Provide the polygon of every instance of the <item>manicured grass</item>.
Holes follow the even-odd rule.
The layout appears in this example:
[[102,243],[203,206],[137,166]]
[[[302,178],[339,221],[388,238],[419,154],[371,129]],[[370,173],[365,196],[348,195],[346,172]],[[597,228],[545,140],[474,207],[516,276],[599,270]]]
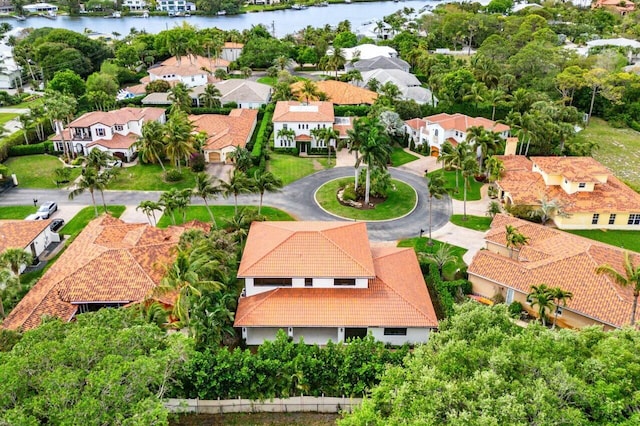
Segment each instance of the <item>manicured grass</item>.
[[416,201],[416,194],[413,188],[409,185],[403,182],[396,180],[391,180],[397,189],[388,191],[388,196],[384,203],[377,205],[374,209],[362,210],[342,205],[338,200],[336,195],[338,190],[348,184],[353,182],[355,178],[343,178],[330,181],[321,186],[316,193],[316,200],[324,209],[332,213],[345,218],[361,220],[384,220],[400,217],[408,213],[414,208]]
[[270,85],[271,86],[275,86],[277,82],[277,77],[269,77],[265,76],[257,79],[257,82],[264,84]]
[[[19,187],[24,188],[40,188],[49,189],[56,188],[54,181],[54,170],[63,167],[63,164],[56,156],[44,155],[34,155],[9,158],[4,164],[8,167],[11,173],[15,173],[18,179]],[[70,180],[71,182],[80,175],[81,168],[72,168]]]
[[[406,239],[398,241],[398,247],[413,247],[420,259],[420,253],[434,253],[438,250],[440,246],[446,243],[433,239],[433,246],[428,246],[428,238],[424,237],[418,237],[414,238]],[[457,246],[449,244],[452,254],[457,258],[457,262],[449,264],[444,268],[443,273],[446,277],[452,277],[458,269],[465,266],[463,259],[464,254],[467,252],[467,249]]]
[[408,153],[399,147],[394,147],[391,156],[391,162],[393,167],[398,167],[402,165],[413,161],[419,158],[414,155]]
[[[455,170],[448,171],[443,169],[441,169],[427,174],[430,176],[436,173],[443,173],[445,180],[445,187],[448,188],[450,196],[454,199],[462,201],[464,197],[464,180],[461,173],[458,173],[458,189],[456,192],[456,174]],[[478,182],[471,176],[469,179],[469,186],[467,189],[467,201],[476,201],[481,199],[481,189],[484,183]]]
[[[229,206],[211,206],[211,209],[218,226],[224,226],[225,223],[234,217],[234,205]],[[260,215],[265,216],[266,220],[273,221],[293,221],[295,219],[285,212],[279,209],[263,206]],[[210,222],[210,216],[205,206],[188,206],[186,214],[186,221],[197,220],[204,222]],[[160,228],[165,228],[172,225],[170,216],[164,213],[156,225]],[[246,208],[245,212],[257,212],[257,206],[238,206],[238,211]],[[177,225],[182,224],[182,213],[177,212],[175,216]]]
[[451,216],[450,220],[453,224],[470,229],[480,231],[485,231],[489,229],[493,218],[486,216],[479,216],[467,215],[467,220],[463,220],[463,215],[456,214]]
[[[95,212],[93,206],[88,206],[79,211],[59,232],[60,234],[74,237],[84,229],[91,220],[95,219]],[[122,205],[111,205],[107,206],[109,213],[115,217],[120,217],[125,210],[126,207]],[[98,206],[99,215],[103,213],[103,206]]]
[[[268,163],[268,170],[281,179],[285,186],[306,176],[327,168],[327,158],[323,157],[299,157],[286,154],[270,153],[270,159]],[[335,159],[332,163],[335,164]]]
[[[113,182],[109,185],[109,189],[116,190],[135,190],[162,191],[174,188],[180,189],[191,188],[195,187],[195,178],[193,172],[187,167],[182,168],[183,179],[178,182],[166,182],[164,179],[164,173],[160,165],[154,164],[138,164],[131,167],[124,167],[119,170],[117,175]],[[167,170],[172,169],[167,166]]]
[[30,205],[23,205],[21,206],[4,206],[0,207],[0,219],[23,219],[30,214],[36,213],[37,207]]
[[6,106],[6,108],[20,108],[24,109],[28,108],[44,103],[43,96],[28,102],[22,102],[18,104],[10,106]]
[[19,115],[15,113],[5,113],[0,111],[0,125],[3,125],[9,121],[17,117]]
[[593,157],[611,170],[614,175],[626,183],[640,193],[640,170],[637,165],[640,164],[640,133],[634,130],[626,128],[624,129],[613,128],[605,121],[601,119],[593,117],[588,127],[576,135],[575,139],[579,142],[593,141],[597,143],[599,148],[594,151]]
[[640,253],[640,231],[610,230],[569,230],[570,233],[594,240]]

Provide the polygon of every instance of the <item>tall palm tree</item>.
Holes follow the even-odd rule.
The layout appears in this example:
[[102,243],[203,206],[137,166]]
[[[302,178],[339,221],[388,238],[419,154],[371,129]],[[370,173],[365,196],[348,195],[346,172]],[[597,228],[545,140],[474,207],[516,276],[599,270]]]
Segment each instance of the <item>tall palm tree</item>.
[[495,120],[496,108],[498,104],[506,99],[506,93],[499,89],[493,89],[486,92],[484,96],[484,99],[491,104],[492,108],[492,112],[491,121]]
[[155,121],[149,121],[142,126],[142,134],[135,143],[135,146],[140,155],[142,161],[149,163],[155,163],[156,161],[160,164],[163,171],[166,171],[162,159],[165,154],[165,148],[164,135],[165,131],[164,126],[162,123]]
[[195,176],[196,186],[193,191],[193,195],[197,196],[203,199],[204,202],[213,224],[216,229],[217,225],[212,211],[207,201],[210,198],[215,199],[220,194],[222,190],[220,186],[217,182],[212,181],[210,177],[206,173],[202,172],[203,173],[199,173]]
[[186,112],[179,110],[175,110],[171,115],[165,126],[165,131],[164,140],[166,148],[166,153],[177,169],[181,172],[181,163],[188,160],[190,154],[195,151],[193,144],[192,125],[188,118]]
[[77,102],[75,98],[55,92],[45,95],[44,105],[45,107],[46,115],[53,121],[56,133],[60,135],[63,148],[64,154],[67,159],[71,158],[72,154],[72,149],[67,143],[64,138],[64,123],[69,120],[71,116],[75,113],[77,106]]
[[94,193],[95,191],[100,185],[98,174],[96,170],[92,168],[85,168],[76,183],[75,189],[70,192],[68,198],[71,200],[87,191],[90,193],[95,213],[95,218],[99,215]]
[[438,269],[440,277],[443,278],[443,270],[446,265],[457,262],[458,258],[453,254],[453,250],[450,245],[445,243],[440,245],[435,252],[431,252],[427,253],[423,252],[418,253],[421,260],[425,260],[436,265]]
[[293,144],[296,135],[294,130],[290,129],[282,128],[277,133],[277,137],[282,140],[289,142],[288,146],[289,145]]
[[365,197],[364,204],[369,205],[371,169],[374,168],[386,169],[390,159],[392,149],[389,143],[388,136],[380,123],[376,120],[371,120],[368,125],[366,137],[362,142],[359,150],[360,156],[356,163],[362,162],[367,165],[366,170]]
[[304,80],[302,86],[299,90],[299,96],[303,97],[308,104],[311,100],[315,100],[319,96],[319,92],[317,84],[311,80]]
[[631,316],[631,325],[634,326],[638,300],[638,296],[640,295],[640,265],[634,265],[631,255],[629,251],[625,251],[623,264],[622,267],[624,274],[620,273],[619,270],[608,264],[602,264],[596,268],[596,273],[606,275],[617,284],[623,287],[632,287],[633,293],[633,300]]
[[221,182],[222,195],[226,198],[232,195],[234,196],[234,214],[238,215],[238,205],[237,198],[239,194],[247,193],[251,193],[254,187],[250,178],[243,172],[236,169],[231,173],[229,175],[229,182]]
[[199,101],[207,108],[221,108],[221,99],[222,95],[219,89],[213,84],[207,84],[203,92],[199,96]]
[[164,210],[164,212],[169,214],[173,225],[176,225],[175,212],[179,207],[179,203],[178,199],[179,195],[177,188],[171,188],[171,189],[162,193],[159,198],[159,204]]
[[355,182],[354,189],[358,190],[359,167],[360,163],[359,152],[364,140],[367,138],[369,123],[369,119],[365,117],[355,120],[354,123],[353,128],[348,130],[348,145],[349,153],[354,153],[355,157]]
[[86,167],[94,168],[98,172],[102,169],[108,166],[109,162],[113,160],[113,156],[109,152],[101,150],[97,148],[93,148],[89,153],[86,158],[86,162],[85,163]]
[[538,307],[538,314],[539,318],[544,326],[546,326],[546,312],[553,307],[553,296],[549,287],[545,284],[541,284],[537,286],[535,285],[531,286],[531,292],[527,296],[527,301],[531,304],[532,308],[537,305]]
[[467,220],[466,210],[467,194],[468,187],[470,187],[469,178],[477,174],[479,169],[477,163],[475,159],[471,157],[464,158],[462,165],[462,174],[464,179],[463,198],[463,215],[462,220]]
[[433,198],[442,199],[448,192],[445,186],[446,184],[444,177],[439,173],[433,173],[428,179],[429,205],[429,232],[428,245],[431,246],[433,245],[432,236],[432,202]]
[[263,203],[263,197],[265,192],[275,192],[279,189],[283,187],[283,182],[272,173],[261,169],[258,169],[254,174],[253,181],[253,185],[257,191],[260,195],[260,199],[259,203],[258,214],[259,216],[261,214],[261,210]]
[[23,114],[18,116],[19,121],[23,130],[23,135],[25,140],[25,144],[29,144],[29,140],[28,135],[29,130],[32,129],[35,123],[34,116],[33,116],[29,113],[25,114]]
[[[331,127],[327,127],[322,129],[321,137],[323,140],[327,148],[328,161],[328,165],[332,164],[331,163],[331,153],[333,146],[337,147],[338,143],[339,133],[335,129]],[[334,145],[331,144],[331,141],[333,141]]]
[[23,265],[28,265],[32,264],[33,260],[33,256],[31,254],[20,248],[7,248],[0,255],[0,265],[9,269],[15,276],[19,278],[21,274]]
[[[141,210],[147,217],[151,225],[156,226],[157,224],[157,220],[155,215],[155,211],[162,211],[162,208],[158,202],[147,200],[148,201],[143,201],[136,207],[136,211]],[[153,222],[152,224],[151,218],[153,218]]]
[[98,175],[96,181],[96,188],[100,193],[105,213],[107,213],[107,207],[104,196],[104,190],[106,190],[117,174],[118,169],[112,168],[113,169],[106,170],[102,172],[98,172]]
[[555,308],[553,324],[551,329],[555,329],[558,315],[559,311],[560,303],[564,306],[566,306],[568,301],[573,298],[573,293],[569,291],[566,291],[559,287],[551,288],[550,292],[556,308]]
[[524,236],[523,234],[518,231],[518,229],[511,225],[505,225],[506,235],[505,234],[506,241],[506,245],[509,250],[510,258],[512,258],[513,250],[518,249],[525,245],[529,243],[529,237]]
[[244,147],[240,146],[236,146],[232,152],[228,154],[228,158],[229,158],[235,163],[235,168],[243,172],[245,172],[249,170],[253,164],[251,154],[249,150]]
[[344,55],[344,51],[340,48],[334,48],[332,52],[328,57],[326,64],[329,69],[335,70],[336,74],[336,79],[338,75],[338,70],[344,66],[346,62],[346,59]]
[[176,110],[180,110],[188,113],[190,111],[192,103],[192,99],[189,93],[190,93],[191,89],[187,87],[183,82],[178,83],[172,88],[169,91],[168,99],[172,102],[171,108],[171,112]]

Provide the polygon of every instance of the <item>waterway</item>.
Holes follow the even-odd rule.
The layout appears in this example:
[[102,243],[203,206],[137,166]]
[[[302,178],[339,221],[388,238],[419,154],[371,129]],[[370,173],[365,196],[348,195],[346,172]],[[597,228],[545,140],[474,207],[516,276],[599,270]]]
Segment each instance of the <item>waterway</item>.
[[[131,29],[144,30],[149,33],[156,33],[180,24],[185,20],[199,28],[217,27],[224,30],[243,30],[259,24],[264,24],[279,37],[296,32],[308,26],[321,27],[327,24],[334,25],[343,20],[349,20],[354,30],[365,22],[384,17],[404,8],[412,8],[417,11],[426,6],[435,7],[441,1],[425,0],[409,0],[398,2],[388,1],[342,4],[332,4],[327,7],[311,7],[301,10],[288,9],[276,11],[249,13],[225,16],[194,16],[186,18],[171,18],[167,16],[154,16],[147,18],[129,16],[120,18],[58,16],[55,20],[42,17],[29,17],[24,22],[7,17],[0,18],[0,22],[8,22],[15,28],[37,28],[46,27],[63,28],[79,32],[87,31],[109,34],[116,32],[124,35],[129,33]],[[490,0],[480,0],[484,5]]]

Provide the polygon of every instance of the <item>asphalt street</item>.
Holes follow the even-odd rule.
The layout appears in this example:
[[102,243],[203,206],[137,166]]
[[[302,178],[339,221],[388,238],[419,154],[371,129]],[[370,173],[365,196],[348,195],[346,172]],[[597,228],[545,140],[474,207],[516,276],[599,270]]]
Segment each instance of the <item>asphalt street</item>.
[[[269,193],[264,195],[264,205],[280,208],[300,220],[341,220],[322,210],[315,201],[314,195],[316,190],[326,182],[337,178],[354,175],[353,167],[338,167],[321,171],[294,182],[276,193]],[[406,182],[414,188],[418,195],[417,205],[413,212],[406,216],[396,220],[380,222],[368,222],[369,238],[375,241],[393,241],[404,238],[418,236],[421,229],[427,232],[428,226],[428,193],[426,183],[423,177],[396,169],[391,168],[390,172],[393,178]],[[0,205],[30,205],[35,197],[41,202],[56,201],[63,209],[65,205],[91,205],[91,198],[88,192],[76,197],[72,200],[68,199],[69,190],[24,189],[17,187],[0,194]],[[148,200],[157,201],[161,193],[154,191],[105,191],[104,196],[107,204],[119,204],[129,206],[137,206],[141,201]],[[452,212],[452,202],[447,196],[439,200],[433,198],[432,215],[432,227],[434,231],[446,225]],[[259,195],[240,195],[237,202],[242,205],[258,205]],[[219,198],[208,203],[216,205],[233,205],[233,199]],[[201,199],[194,197],[191,204],[203,204]],[[96,194],[96,200],[101,201],[99,194]]]

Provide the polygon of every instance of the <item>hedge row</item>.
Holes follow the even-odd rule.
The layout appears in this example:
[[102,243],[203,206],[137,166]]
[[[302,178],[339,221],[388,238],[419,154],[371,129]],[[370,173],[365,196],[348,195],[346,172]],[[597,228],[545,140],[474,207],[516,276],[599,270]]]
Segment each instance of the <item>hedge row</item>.
[[433,287],[437,293],[438,301],[446,317],[450,316],[454,314],[455,294],[461,291],[464,294],[471,294],[471,283],[465,279],[453,281],[443,281],[437,268],[433,265],[429,265],[429,272],[428,281]]
[[253,145],[251,153],[254,164],[258,165],[263,154],[263,145],[268,142],[268,138],[273,130],[272,119],[273,114],[275,106],[271,103],[266,109],[256,136],[255,142]]
[[[18,131],[0,140],[0,163],[10,156],[10,151],[12,147],[25,144],[24,130],[18,130]],[[27,138],[30,144],[38,143],[40,141],[35,130],[30,128],[27,132]],[[47,119],[42,119],[41,122],[44,127],[44,133],[47,135],[53,134],[53,130],[51,126],[51,122]]]
[[10,147],[9,152],[9,157],[32,155],[48,153],[54,153],[54,146],[53,142],[47,141],[39,143],[28,145],[17,145]]
[[334,105],[334,114],[339,117],[344,116],[353,116],[362,117],[367,115],[371,106],[362,106],[340,105]]

